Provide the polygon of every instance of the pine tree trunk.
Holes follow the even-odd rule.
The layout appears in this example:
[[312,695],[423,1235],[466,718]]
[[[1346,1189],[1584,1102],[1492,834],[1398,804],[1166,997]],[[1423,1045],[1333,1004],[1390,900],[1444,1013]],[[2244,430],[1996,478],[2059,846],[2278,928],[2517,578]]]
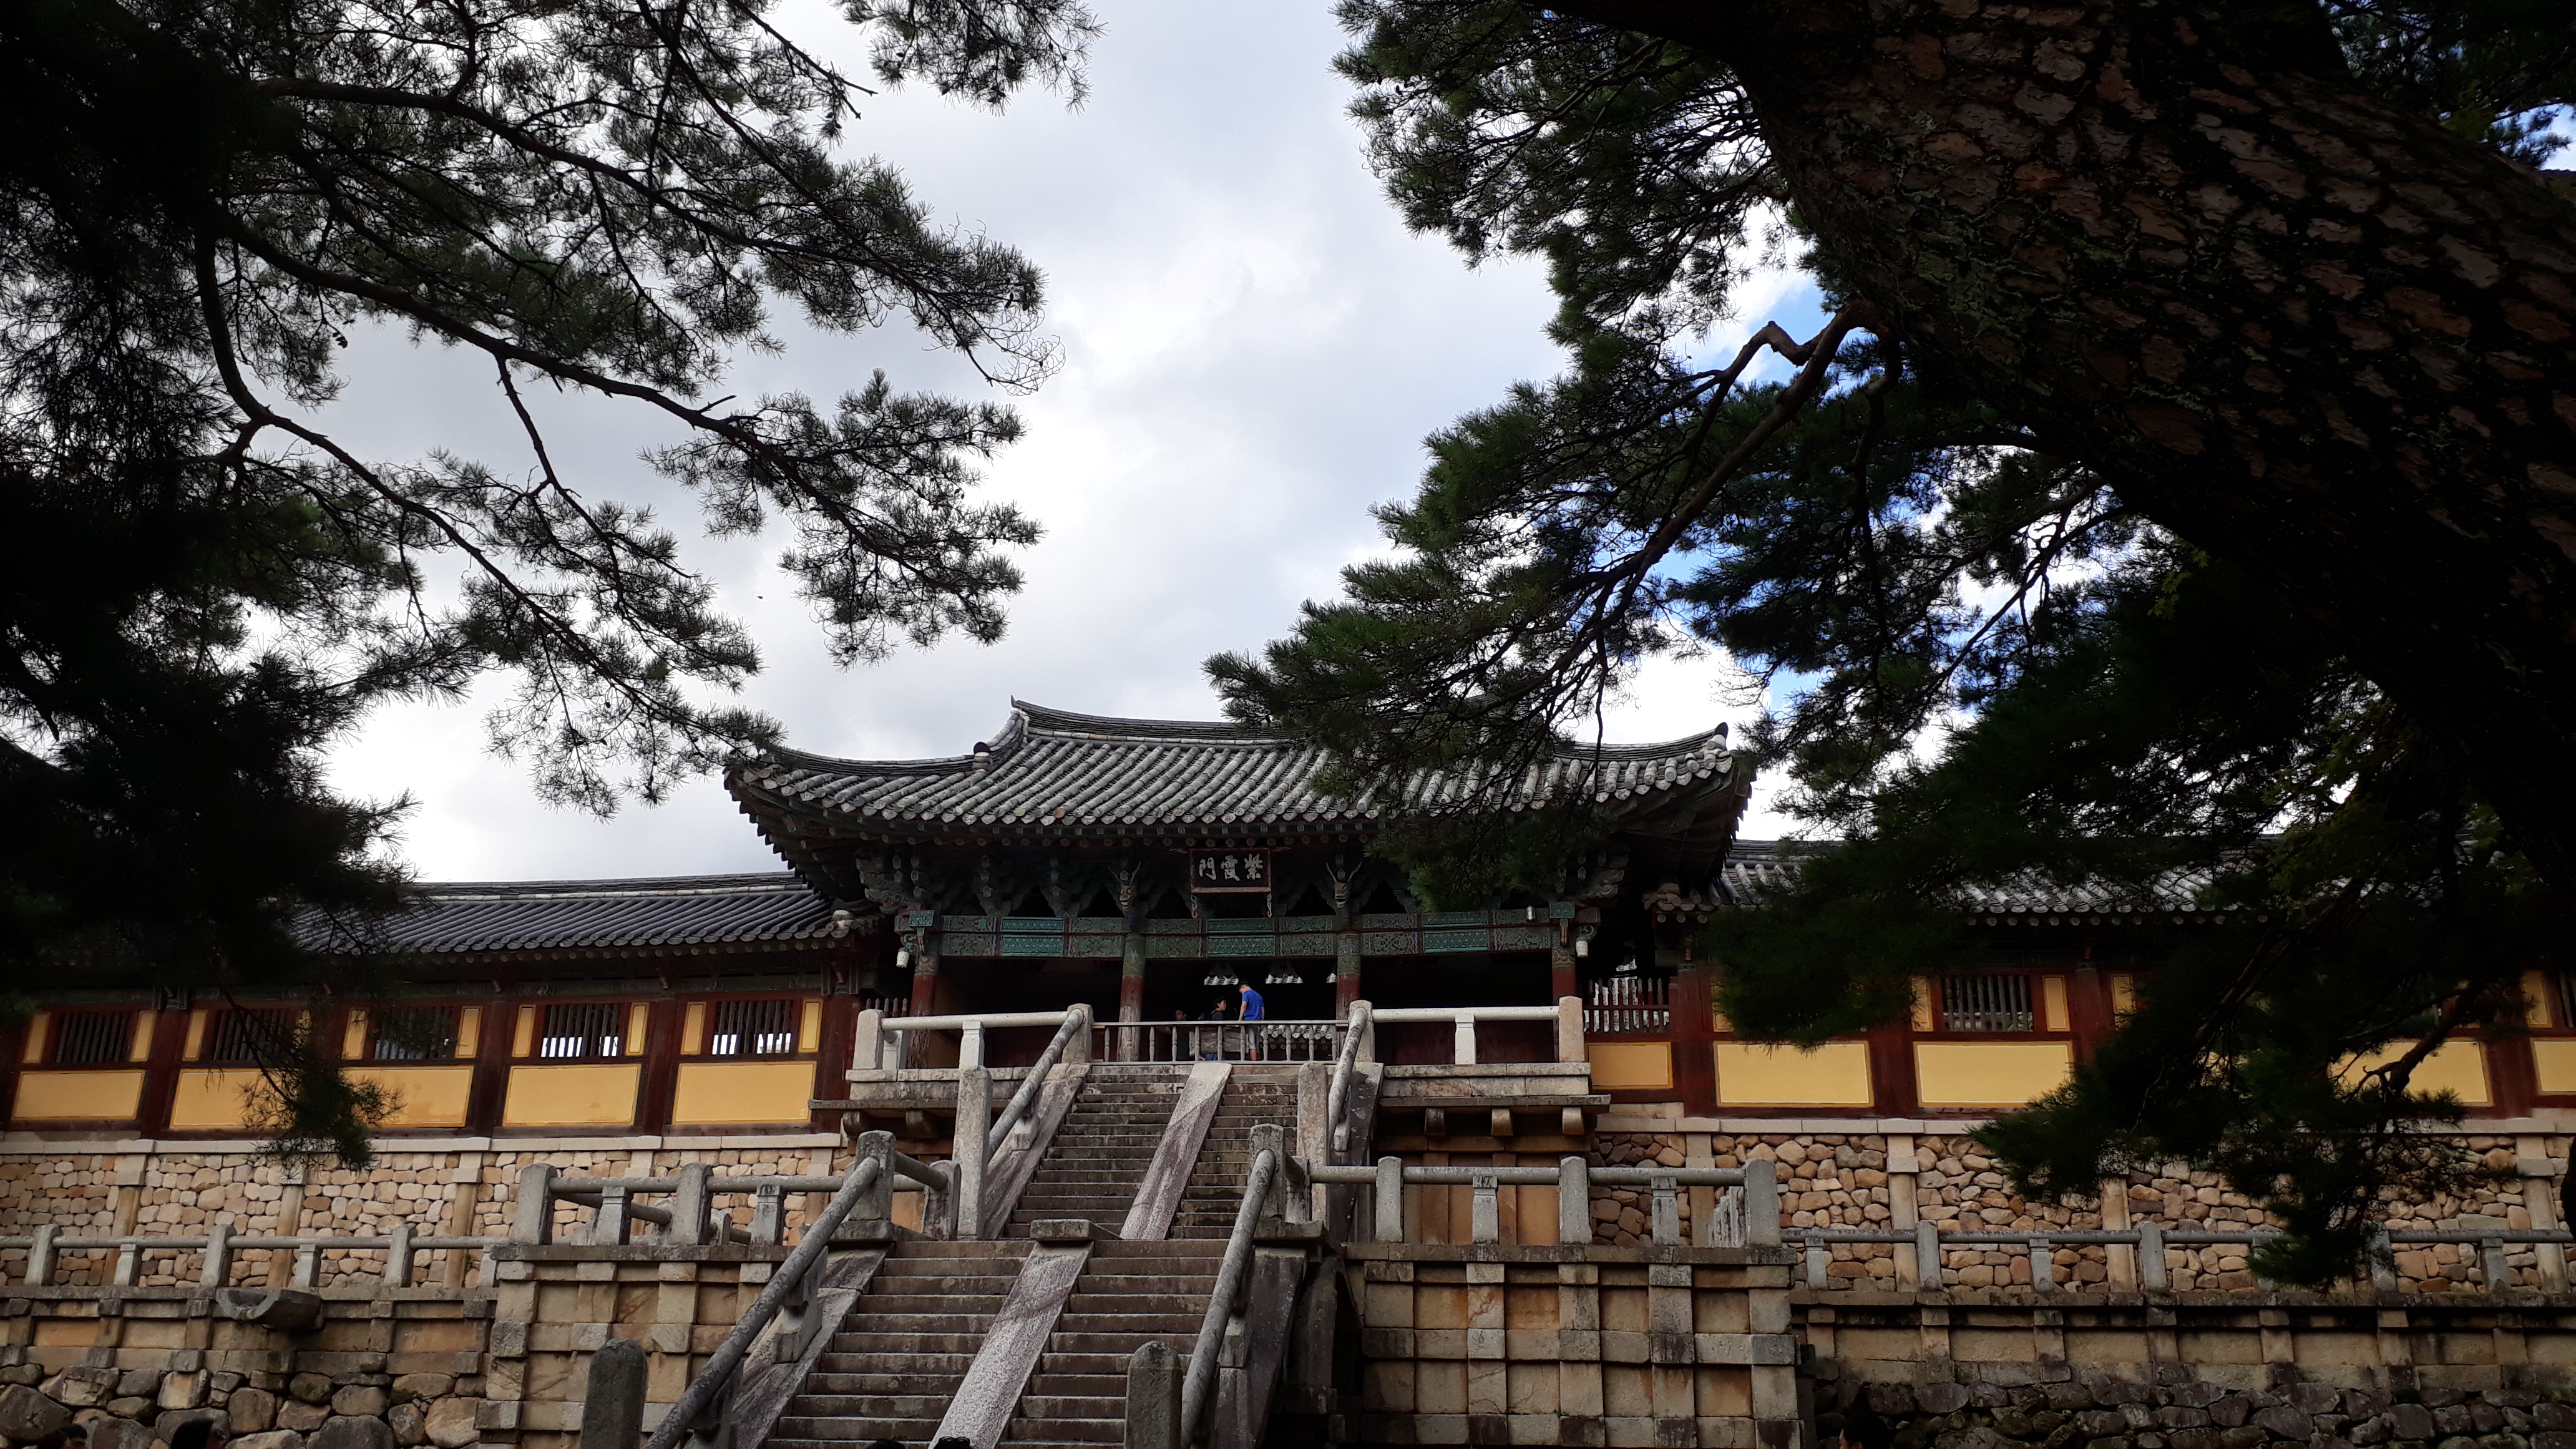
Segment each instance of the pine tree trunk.
[[2132,0],[2051,9],[1963,0],[1797,0],[1765,6],[1579,0],[1572,9],[1720,55],[1746,80],[1764,134],[1831,269],[1876,304],[1919,365],[1958,377],[2058,451],[2100,467],[2127,500],[2181,537],[2266,579],[2467,764],[2524,846],[2561,880],[2576,878],[2576,302],[2576,204],[2480,146],[2351,93],[2313,3],[2163,6]]

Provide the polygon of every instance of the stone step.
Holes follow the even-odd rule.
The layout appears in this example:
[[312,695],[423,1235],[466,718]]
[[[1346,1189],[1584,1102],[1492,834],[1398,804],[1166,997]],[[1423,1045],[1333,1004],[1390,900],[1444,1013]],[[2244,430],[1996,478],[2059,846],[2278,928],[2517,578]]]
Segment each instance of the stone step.
[[1057,1332],[1070,1335],[1097,1334],[1131,1334],[1143,1338],[1169,1333],[1195,1332],[1201,1324],[1201,1311],[1186,1311],[1176,1308],[1146,1313],[1083,1313],[1069,1305],[1058,1321]]
[[1014,1418],[1021,1423],[1045,1423],[1055,1421],[1123,1420],[1123,1396],[1116,1398],[1103,1394],[1065,1395],[1032,1393],[1024,1394]]
[[870,1320],[889,1315],[933,1315],[942,1314],[988,1316],[997,1312],[1007,1292],[978,1292],[946,1293],[928,1292],[878,1295],[868,1294],[860,1311],[868,1315]]
[[[1049,1378],[1084,1384],[1100,1382],[1115,1385],[1111,1392],[1123,1397],[1126,1370],[1134,1349],[1141,1346],[1141,1340],[1122,1351],[1058,1351],[1051,1348],[1043,1353],[1032,1379]],[[1195,1343],[1195,1334],[1181,1337],[1160,1337],[1179,1359],[1186,1361]]]
[[1012,1445],[1037,1444],[1083,1444],[1122,1443],[1124,1438],[1124,1416],[1097,1418],[1026,1419],[1014,1418],[1004,1433],[1004,1442]]
[[904,1393],[860,1395],[822,1394],[801,1394],[782,1418],[782,1424],[795,1420],[828,1420],[866,1418],[938,1419],[945,1414],[951,1394],[937,1390],[954,1386],[942,1384]]

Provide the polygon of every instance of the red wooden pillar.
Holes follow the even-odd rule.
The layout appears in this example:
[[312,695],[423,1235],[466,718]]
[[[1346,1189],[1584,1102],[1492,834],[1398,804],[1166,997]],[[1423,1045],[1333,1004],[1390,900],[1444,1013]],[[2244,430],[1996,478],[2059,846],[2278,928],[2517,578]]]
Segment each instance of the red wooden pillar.
[[1883,1117],[1908,1118],[1920,1112],[1919,1091],[1913,1054],[1913,1034],[1910,1019],[1883,1024],[1865,1033],[1871,1072],[1872,1094],[1877,1114]]
[[1711,997],[1713,978],[1700,963],[1692,962],[1685,953],[1670,983],[1671,1046],[1675,1087],[1687,1115],[1712,1116],[1718,1112],[1714,1050],[1716,1037]]
[[2507,1118],[2530,1117],[2537,1094],[2537,1074],[2528,1036],[2518,1032],[2501,1035],[2480,1034],[2476,1039],[2484,1057],[2493,1106],[2490,1110],[2495,1116]]
[[517,1003],[504,997],[479,1003],[480,1023],[468,1109],[468,1130],[475,1135],[489,1136],[497,1132],[503,1113],[517,1028]]
[[182,1008],[157,1010],[152,1017],[152,1038],[138,1110],[140,1135],[148,1138],[162,1136],[169,1128],[181,1056],[191,1012]]
[[2069,984],[2069,1025],[2074,1038],[2073,1055],[2078,1062],[2090,1062],[2101,1044],[2116,1028],[2107,976],[2088,960],[2073,972]]
[[636,1125],[638,1132],[657,1136],[668,1128],[674,1106],[681,1031],[684,1016],[682,1004],[674,998],[649,1002]]

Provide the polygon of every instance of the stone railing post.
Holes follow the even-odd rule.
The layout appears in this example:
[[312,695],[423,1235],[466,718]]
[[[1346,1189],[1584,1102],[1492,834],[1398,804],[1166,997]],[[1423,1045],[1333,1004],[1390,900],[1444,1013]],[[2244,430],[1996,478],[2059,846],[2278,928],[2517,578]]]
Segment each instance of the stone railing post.
[[1920,1219],[1915,1228],[1916,1284],[1926,1290],[1938,1290],[1943,1284],[1943,1261],[1936,1222]]
[[2165,1291],[2169,1284],[2166,1254],[2161,1227],[2151,1219],[2137,1223],[2138,1242],[2136,1252],[2138,1277],[2141,1288],[2148,1291]]
[[858,1013],[850,1068],[854,1070],[874,1070],[882,1067],[884,1051],[884,1015],[881,1009],[871,1008]]
[[1124,1443],[1127,1449],[1183,1449],[1180,1413],[1183,1366],[1167,1344],[1152,1340],[1139,1347],[1130,1357],[1126,1378]]
[[985,1063],[985,1050],[984,1029],[981,1021],[968,1021],[961,1030],[958,1061],[960,1070],[984,1068]]
[[413,1273],[413,1227],[408,1221],[395,1224],[389,1235],[384,1281],[387,1288],[406,1288],[410,1286]]
[[1489,1172],[1472,1174],[1471,1241],[1480,1244],[1498,1243],[1500,1239],[1498,1178]]
[[712,1210],[711,1165],[706,1163],[687,1163],[677,1169],[678,1188],[668,1199],[672,1220],[662,1231],[663,1240],[677,1244],[694,1246],[705,1244],[709,1239]]
[[1582,1246],[1592,1241],[1592,1224],[1587,1164],[1581,1156],[1569,1155],[1560,1159],[1557,1208],[1559,1245]]
[[517,1243],[542,1245],[553,1241],[553,1213],[554,1201],[552,1183],[557,1171],[551,1164],[528,1165],[520,1172],[510,1240]]
[[632,1339],[611,1338],[591,1354],[581,1412],[578,1449],[635,1449],[641,1437],[646,1391],[647,1362],[643,1348]]
[[1377,1162],[1373,1198],[1373,1241],[1381,1243],[1399,1243],[1405,1240],[1405,1221],[1401,1158],[1383,1155]]
[[1650,1178],[1651,1207],[1650,1220],[1651,1241],[1661,1245],[1678,1245],[1682,1242],[1678,1206],[1678,1188],[1676,1180],[1670,1176],[1656,1175]]
[[211,1290],[227,1286],[230,1280],[232,1251],[231,1246],[232,1227],[228,1221],[209,1224],[208,1239],[200,1274],[200,1286]]
[[1460,1012],[1455,1016],[1453,1062],[1458,1065],[1474,1065],[1477,1060],[1476,1020],[1471,1012]]
[[1556,1028],[1556,1060],[1560,1063],[1588,1063],[1583,1017],[1583,1003],[1580,997],[1570,995],[1558,998]]
[[2053,1243],[2048,1237],[2033,1236],[2026,1240],[2030,1281],[2033,1291],[2043,1293],[2054,1291],[2057,1287],[2054,1276]]
[[[981,1065],[961,1066],[958,1075],[958,1091],[952,1140],[952,1159],[957,1165],[954,1200],[954,1237],[960,1241],[979,1238],[990,1125],[989,1074]],[[966,1038],[980,1050],[980,1031],[974,1031]]]
[[849,1222],[874,1224],[890,1221],[893,1215],[893,1200],[897,1173],[893,1157],[896,1150],[894,1134],[884,1130],[873,1130],[860,1135],[855,1142],[856,1153],[852,1166],[854,1172],[859,1162],[871,1159],[878,1161],[879,1169],[868,1188],[853,1205],[848,1217]]
[[748,1231],[752,1242],[773,1245],[783,1242],[784,1231],[784,1191],[774,1183],[755,1188],[753,1196],[753,1211]]
[[1767,1158],[1754,1158],[1744,1162],[1745,1183],[1746,1241],[1748,1246],[1777,1246],[1781,1243],[1779,1197],[1776,1174],[1776,1162]]

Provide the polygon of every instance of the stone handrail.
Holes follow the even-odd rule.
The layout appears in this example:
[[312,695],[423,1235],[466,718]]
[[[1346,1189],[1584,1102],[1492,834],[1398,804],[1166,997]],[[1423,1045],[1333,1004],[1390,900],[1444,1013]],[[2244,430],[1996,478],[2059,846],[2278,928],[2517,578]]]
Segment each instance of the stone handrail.
[[1242,1291],[1251,1261],[1255,1228],[1266,1210],[1279,1211],[1282,1154],[1265,1146],[1256,1152],[1249,1164],[1243,1197],[1227,1242],[1182,1385],[1179,1438],[1184,1446],[1195,1440],[1215,1398],[1213,1391],[1219,1351],[1236,1298]]
[[1403,1184],[1472,1187],[1472,1242],[1489,1243],[1500,1241],[1499,1190],[1504,1186],[1556,1186],[1560,1243],[1591,1240],[1591,1189],[1593,1185],[1645,1187],[1652,1191],[1654,1242],[1679,1244],[1679,1190],[1703,1185],[1742,1190],[1746,1200],[1747,1243],[1757,1247],[1780,1243],[1776,1163],[1758,1158],[1739,1168],[1611,1168],[1591,1166],[1580,1156],[1566,1156],[1554,1165],[1506,1167],[1448,1166],[1406,1166],[1399,1157],[1385,1156],[1373,1166],[1319,1166],[1308,1169],[1309,1178],[1318,1183],[1374,1186],[1375,1212],[1372,1240],[1383,1243],[1406,1242]]
[[1482,1022],[1554,1021],[1557,1025],[1555,1059],[1562,1063],[1587,1062],[1581,997],[1567,996],[1550,1006],[1505,1006],[1409,1008],[1375,1008],[1372,1013],[1372,1024],[1451,1022],[1455,1028],[1453,1065],[1471,1065],[1477,1063],[1476,1026]]
[[[2134,1252],[2140,1288],[2164,1292],[2170,1284],[2165,1248],[2216,1245],[2259,1246],[2278,1234],[2276,1229],[2168,1229],[2151,1222],[2124,1229],[1944,1230],[1928,1220],[1910,1230],[1802,1228],[1784,1229],[1784,1238],[1804,1246],[1807,1285],[1829,1287],[1830,1246],[1836,1243],[1913,1245],[1917,1281],[1926,1290],[1945,1286],[1944,1245],[2018,1246],[2028,1252],[2033,1269],[2027,1286],[2034,1292],[2058,1291],[2051,1254],[2059,1243],[2127,1246]],[[2482,1279],[2491,1292],[2511,1287],[2504,1244],[2576,1244],[2576,1235],[2564,1229],[2469,1228],[2451,1229],[2381,1229],[2374,1232],[2370,1271],[2374,1287],[2394,1291],[2397,1281],[2386,1260],[2386,1248],[2398,1243],[2477,1245]]]
[[406,1223],[383,1235],[311,1234],[237,1234],[220,1221],[204,1233],[179,1235],[96,1235],[63,1233],[48,1223],[26,1236],[0,1237],[0,1250],[23,1249],[29,1254],[22,1283],[30,1287],[52,1286],[57,1256],[64,1251],[116,1250],[118,1255],[110,1286],[138,1286],[144,1257],[152,1253],[204,1252],[198,1286],[206,1290],[230,1286],[231,1254],[241,1250],[288,1250],[296,1254],[288,1286],[308,1289],[318,1285],[321,1252],[328,1249],[382,1250],[388,1254],[383,1278],[387,1287],[409,1287],[417,1252],[445,1250],[482,1251],[509,1241],[500,1237],[416,1235]]
[[[533,1164],[521,1170],[511,1242],[541,1244],[553,1241],[553,1203],[567,1201],[595,1210],[588,1241],[607,1244],[624,1243],[630,1223],[640,1220],[662,1228],[665,1241],[695,1245],[709,1241],[778,1244],[785,1238],[784,1197],[791,1193],[833,1193],[846,1184],[845,1176],[754,1174],[716,1176],[709,1164],[685,1164],[676,1175],[661,1177],[587,1177],[564,1175],[551,1164]],[[888,1192],[927,1192],[936,1198],[947,1191],[947,1181],[935,1168],[896,1151],[882,1154],[889,1173]],[[720,1197],[753,1197],[753,1217],[748,1232],[713,1216],[713,1202]],[[642,1196],[667,1196],[671,1205],[659,1208],[635,1200]]]
[[1349,1125],[1346,1116],[1349,1086],[1356,1075],[1363,1038],[1369,1033],[1373,1012],[1372,1003],[1357,999],[1351,1005],[1328,1094],[1325,1121],[1330,1124],[1332,1154],[1337,1157],[1349,1150]]
[[[1062,1024],[1020,1084],[993,1128],[988,1139],[986,1166],[990,1166],[1007,1147],[1011,1134],[1025,1118],[1050,1072],[1066,1056],[1071,1043],[1081,1040],[1086,1046],[1090,1020],[1090,1009],[1086,1004],[1078,1003],[1063,1012]],[[1087,1052],[1082,1052],[1077,1059],[1087,1059]]]
[[698,1375],[692,1378],[646,1444],[645,1449],[677,1449],[683,1438],[710,1446],[721,1445],[729,1438],[723,1427],[723,1409],[752,1344],[788,1302],[811,1289],[809,1276],[817,1269],[836,1232],[865,1195],[889,1174],[889,1154],[864,1151],[758,1298],[741,1317]]
[[[890,1065],[886,1060],[887,1037],[894,1037],[897,1067],[908,1054],[907,1035],[914,1033],[952,1030],[962,1033],[959,1067],[983,1066],[982,1036],[989,1029],[1059,1025],[1071,1019],[1075,1010],[890,1017],[873,1008],[859,1013],[851,1062],[852,1070],[874,1070]],[[1087,1014],[1089,1007],[1078,1007]]]

